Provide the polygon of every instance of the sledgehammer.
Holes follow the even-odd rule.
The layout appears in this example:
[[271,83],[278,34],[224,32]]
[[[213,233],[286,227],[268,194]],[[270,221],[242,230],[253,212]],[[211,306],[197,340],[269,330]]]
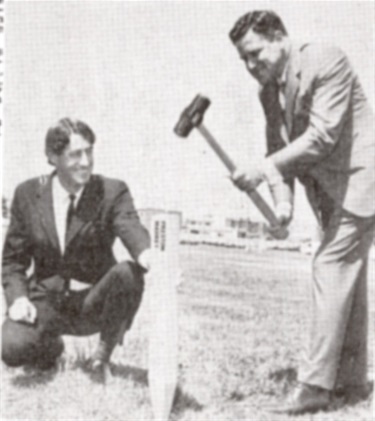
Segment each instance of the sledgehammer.
[[[177,124],[174,129],[175,133],[180,137],[187,137],[195,126],[224,164],[231,174],[235,171],[236,167],[234,163],[203,124],[203,117],[205,112],[210,105],[210,100],[200,95],[197,95],[190,105],[183,111]],[[249,197],[268,221],[272,228],[276,229],[279,227],[279,223],[273,211],[256,190],[252,190],[246,192]],[[285,238],[288,234],[285,229]]]

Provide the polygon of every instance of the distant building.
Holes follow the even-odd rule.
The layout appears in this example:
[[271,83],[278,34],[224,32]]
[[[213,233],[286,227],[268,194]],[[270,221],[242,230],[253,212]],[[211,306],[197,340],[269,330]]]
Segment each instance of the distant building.
[[187,217],[184,221],[182,227],[182,233],[181,238],[183,242],[192,243],[207,243],[227,245],[245,245],[244,240],[249,239],[255,239],[264,238],[266,232],[264,223],[258,222],[254,222],[249,219],[215,216],[217,215],[208,214],[198,217]]
[[237,238],[263,238],[266,234],[266,227],[264,223],[251,221],[249,218],[242,218],[238,219],[232,218],[226,218],[225,221],[226,226],[227,226],[235,231],[237,235]]
[[180,223],[180,228],[182,225],[182,212],[178,211],[173,211],[155,208],[144,208],[146,209],[141,209],[137,210],[138,213],[140,217],[141,221],[147,229],[150,229],[152,217],[158,214],[164,213],[177,215],[179,219]]
[[[152,236],[151,229],[151,221],[154,216],[160,214],[170,214],[177,215],[179,221],[180,228],[182,224],[182,212],[178,211],[170,211],[162,209],[154,208],[145,208],[143,209],[138,209],[137,212],[139,216],[142,223],[145,227],[150,233]],[[116,238],[113,248],[115,256],[118,261],[131,260],[130,255],[128,251],[123,245],[120,239]]]

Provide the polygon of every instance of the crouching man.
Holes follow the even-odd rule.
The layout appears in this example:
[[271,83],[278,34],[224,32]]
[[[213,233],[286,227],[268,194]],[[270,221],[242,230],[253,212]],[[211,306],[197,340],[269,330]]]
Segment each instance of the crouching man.
[[[144,283],[143,275],[150,267],[149,234],[140,222],[129,190],[124,182],[93,174],[93,152],[95,136],[90,127],[82,121],[65,118],[49,129],[46,136],[45,151],[49,161],[56,169],[49,175],[31,179],[21,184],[16,190],[11,210],[11,219],[3,250],[2,281],[8,309],[7,316],[2,329],[2,359],[9,366],[33,366],[43,369],[52,368],[65,348],[61,335],[88,335],[100,332],[100,341],[90,360],[93,369],[105,368],[116,344],[122,341],[123,333],[130,327],[140,304]],[[121,239],[134,261],[117,263],[111,250],[116,236]],[[84,283],[84,288],[74,288],[76,281]],[[28,277],[27,272],[33,263],[33,274]]]

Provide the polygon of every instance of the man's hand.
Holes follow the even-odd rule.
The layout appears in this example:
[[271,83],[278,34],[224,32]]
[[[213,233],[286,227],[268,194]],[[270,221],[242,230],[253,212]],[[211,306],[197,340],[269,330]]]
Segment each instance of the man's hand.
[[275,227],[272,226],[268,227],[268,232],[276,239],[282,240],[287,238],[288,234],[287,226],[288,226],[292,219],[293,213],[293,208],[290,202],[280,202],[276,207],[275,213],[277,218],[279,222],[279,225]]
[[37,310],[33,303],[26,297],[20,297],[15,300],[11,306],[8,311],[9,318],[14,321],[18,322],[23,321],[32,324],[36,321],[37,315]]
[[140,266],[142,266],[142,268],[148,272],[150,271],[152,267],[152,263],[153,257],[151,249],[146,249],[139,255],[137,261]]
[[264,180],[264,175],[260,168],[254,165],[250,170],[246,170],[239,168],[234,171],[231,175],[231,179],[235,186],[241,190],[247,192],[251,191],[256,189],[260,183]]
[[280,225],[287,227],[286,226],[291,222],[293,215],[293,208],[291,203],[287,202],[280,202],[276,207],[275,213]]

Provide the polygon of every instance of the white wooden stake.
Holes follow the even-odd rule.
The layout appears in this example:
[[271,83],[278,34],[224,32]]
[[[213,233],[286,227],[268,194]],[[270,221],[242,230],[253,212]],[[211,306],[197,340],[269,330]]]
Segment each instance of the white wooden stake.
[[150,282],[150,319],[149,358],[148,376],[152,407],[155,421],[167,421],[171,410],[177,382],[177,369],[178,363],[177,359],[178,343],[177,310],[177,297],[176,286],[179,275],[179,238],[180,220],[178,214],[161,213],[154,216],[151,222],[151,238],[154,257]]

